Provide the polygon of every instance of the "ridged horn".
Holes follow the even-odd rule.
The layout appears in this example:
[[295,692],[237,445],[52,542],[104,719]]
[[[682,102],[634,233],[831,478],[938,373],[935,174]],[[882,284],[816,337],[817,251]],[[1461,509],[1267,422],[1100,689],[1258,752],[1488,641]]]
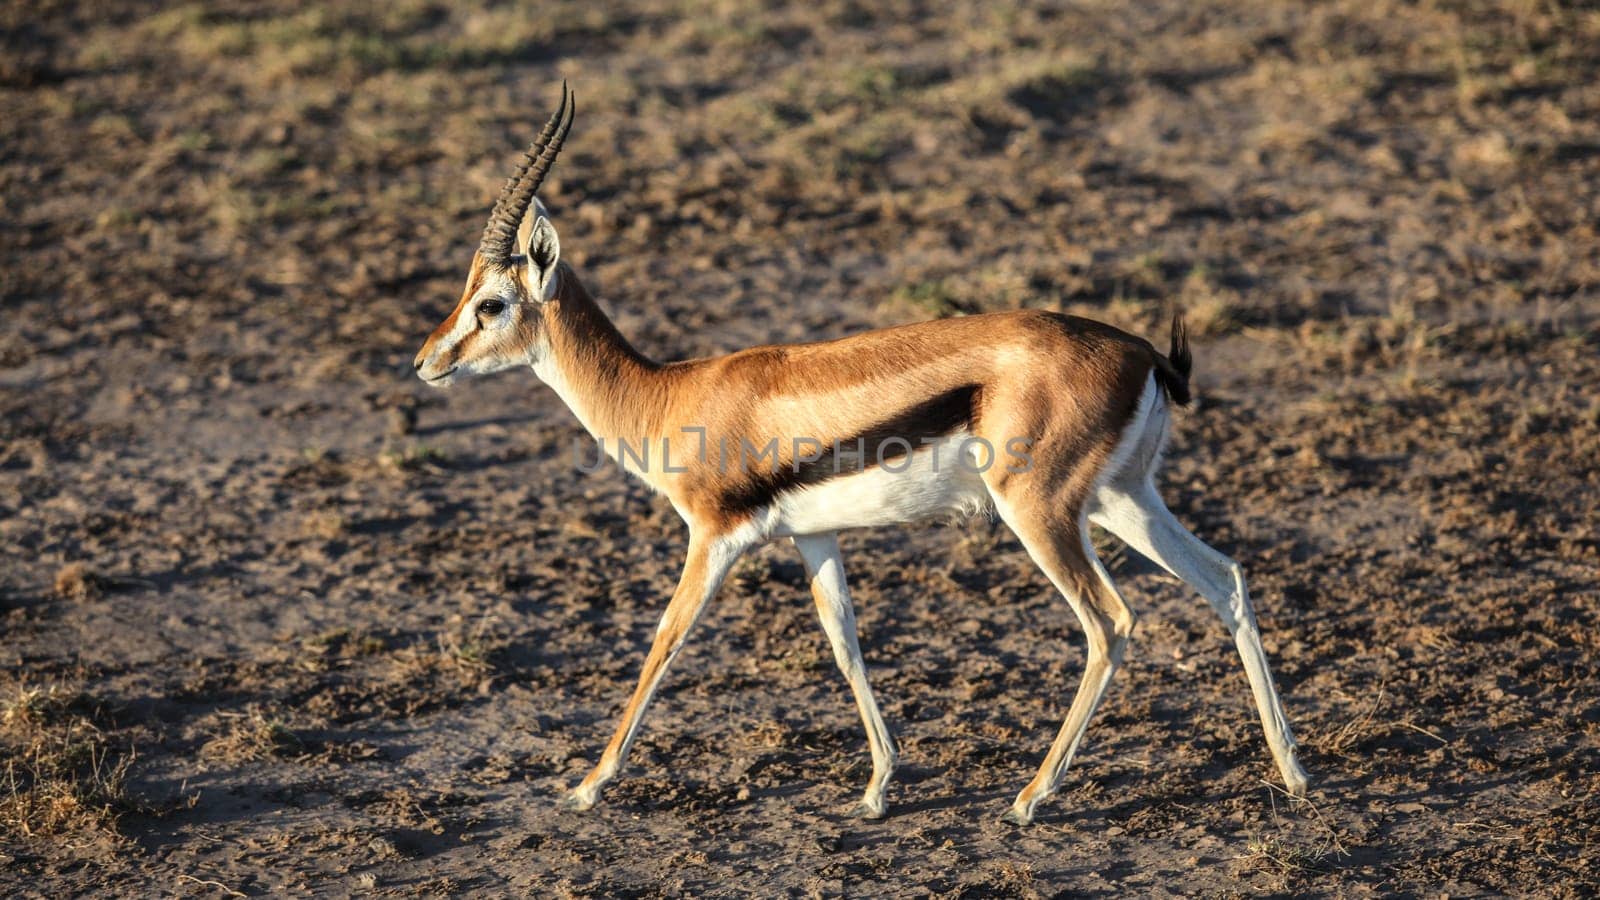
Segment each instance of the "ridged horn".
[[503,269],[509,267],[518,228],[536,192],[557,156],[572,123],[575,112],[575,98],[563,80],[561,104],[538,137],[530,146],[516,169],[503,188],[486,224],[480,243],[479,252],[488,267]]

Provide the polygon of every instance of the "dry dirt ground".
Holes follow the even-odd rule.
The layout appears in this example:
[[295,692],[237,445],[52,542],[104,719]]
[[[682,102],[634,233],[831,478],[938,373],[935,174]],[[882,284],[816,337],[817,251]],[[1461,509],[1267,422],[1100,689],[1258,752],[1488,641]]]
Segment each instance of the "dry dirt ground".
[[[1576,1],[1077,4],[1011,8],[989,3],[500,4],[480,10],[408,0],[338,12],[278,3],[6,4],[0,71],[0,660],[0,895],[520,895],[1589,894],[1600,877],[1600,398],[1600,12]],[[886,821],[845,817],[868,771],[864,736],[813,616],[796,554],[776,545],[740,565],[673,670],[625,775],[590,815],[560,814],[553,801],[594,759],[635,676],[686,537],[672,510],[615,471],[574,472],[575,419],[524,371],[430,393],[410,375],[411,354],[454,302],[484,214],[511,162],[548,113],[564,76],[579,94],[577,129],[546,191],[566,252],[638,345],[660,359],[840,335],[891,322],[1025,306],[1084,312],[1164,340],[1164,310],[1185,305],[1197,332],[1199,407],[1178,417],[1164,489],[1179,517],[1245,565],[1314,788],[1307,804],[1280,795],[1231,642],[1197,596],[1106,546],[1141,619],[1132,650],[1061,793],[1022,831],[998,821],[1057,730],[1084,660],[1079,628],[1006,530],[983,521],[847,536],[867,660],[905,759]]]

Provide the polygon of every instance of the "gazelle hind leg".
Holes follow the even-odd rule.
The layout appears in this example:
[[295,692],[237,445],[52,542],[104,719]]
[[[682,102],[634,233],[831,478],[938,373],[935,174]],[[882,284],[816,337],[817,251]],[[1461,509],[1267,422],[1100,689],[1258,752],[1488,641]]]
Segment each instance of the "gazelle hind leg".
[[1308,778],[1297,759],[1297,747],[1271,674],[1241,567],[1233,560],[1201,541],[1175,518],[1157,492],[1147,473],[1129,473],[1134,477],[1117,479],[1097,492],[1091,505],[1090,519],[1200,592],[1232,635],[1248,678],[1271,753],[1290,793],[1298,798],[1306,793]]
[[796,536],[794,542],[804,560],[817,610],[838,666],[849,685],[865,728],[873,763],[873,773],[855,814],[863,818],[881,818],[886,812],[885,790],[897,763],[897,751],[868,682],[858,641],[857,628],[836,534]]
[[1066,524],[1026,521],[996,496],[996,508],[1055,587],[1065,596],[1086,631],[1087,655],[1083,677],[1062,726],[1047,753],[1037,774],[1017,797],[1003,820],[1021,826],[1031,822],[1038,803],[1056,792],[1094,714],[1121,662],[1136,619],[1094,554],[1081,517],[1076,514]]

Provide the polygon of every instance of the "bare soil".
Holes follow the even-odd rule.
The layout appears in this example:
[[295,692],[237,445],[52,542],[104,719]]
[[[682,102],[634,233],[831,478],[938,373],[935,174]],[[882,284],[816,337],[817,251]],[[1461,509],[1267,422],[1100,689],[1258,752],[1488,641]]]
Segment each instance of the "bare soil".
[[[1588,3],[1149,2],[1058,5],[803,3],[452,5],[408,1],[320,12],[281,2],[17,4],[0,9],[0,660],[0,893],[10,896],[307,894],[670,895],[1590,895],[1600,880],[1600,245],[1600,14]],[[1004,527],[981,521],[845,537],[870,671],[904,754],[886,821],[846,817],[869,769],[864,736],[813,615],[793,549],[775,545],[741,564],[679,659],[624,776],[589,815],[560,814],[554,800],[594,759],[635,676],[685,543],[674,512],[617,471],[575,472],[576,420],[526,372],[430,393],[410,375],[411,354],[454,302],[488,204],[567,77],[579,96],[577,129],[545,192],[570,259],[640,347],[663,360],[839,335],[898,321],[1026,306],[1083,312],[1164,340],[1164,311],[1182,303],[1197,329],[1199,406],[1179,418],[1163,490],[1181,519],[1245,566],[1314,789],[1306,804],[1280,794],[1231,642],[1197,596],[1108,545],[1116,576],[1142,615],[1133,648],[1061,792],[1025,830],[998,821],[1060,725],[1084,656],[1077,624]]]

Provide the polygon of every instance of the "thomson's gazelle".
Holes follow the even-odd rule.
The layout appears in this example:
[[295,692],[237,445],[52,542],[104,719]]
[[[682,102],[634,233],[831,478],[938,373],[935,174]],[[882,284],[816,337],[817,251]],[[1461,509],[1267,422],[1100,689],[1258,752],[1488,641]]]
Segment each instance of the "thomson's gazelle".
[[1085,674],[1058,736],[1005,818],[1027,824],[1039,802],[1054,792],[1122,658],[1136,619],[1091,548],[1087,523],[1098,524],[1199,591],[1233,634],[1275,762],[1291,793],[1301,796],[1308,785],[1264,653],[1242,571],[1236,563],[1194,537],[1166,508],[1153,481],[1168,430],[1170,406],[1188,403],[1191,359],[1181,319],[1174,320],[1169,354],[1105,324],[1043,312],[1015,312],[912,324],[821,343],[755,348],[717,358],[662,364],[642,356],[619,334],[560,255],[557,233],[534,194],[568,134],[575,108],[564,87],[561,106],[508,181],[489,219],[459,303],[415,356],[416,372],[431,385],[526,364],[559,394],[585,428],[632,471],[668,498],[690,526],[687,559],[621,721],[596,766],[564,800],[568,808],[588,809],[621,767],[655,690],[701,611],[740,555],[765,541],[789,537],[803,557],[817,611],[865,724],[874,767],[858,813],[881,817],[897,751],[867,681],[836,533],[989,507],[998,513],[1081,620],[1089,643]]

